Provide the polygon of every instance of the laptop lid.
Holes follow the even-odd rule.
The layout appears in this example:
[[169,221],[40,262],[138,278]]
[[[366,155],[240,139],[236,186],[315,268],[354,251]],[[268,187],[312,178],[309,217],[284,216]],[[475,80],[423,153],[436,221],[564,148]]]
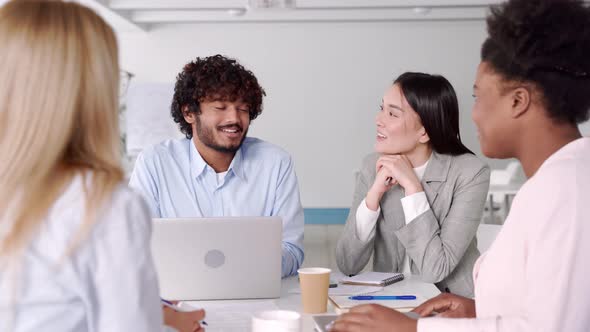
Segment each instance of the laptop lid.
[[282,221],[280,217],[224,217],[220,218],[153,219],[152,251],[159,280],[161,296],[165,299],[174,300],[250,299],[255,298],[275,298],[280,297],[282,249]]

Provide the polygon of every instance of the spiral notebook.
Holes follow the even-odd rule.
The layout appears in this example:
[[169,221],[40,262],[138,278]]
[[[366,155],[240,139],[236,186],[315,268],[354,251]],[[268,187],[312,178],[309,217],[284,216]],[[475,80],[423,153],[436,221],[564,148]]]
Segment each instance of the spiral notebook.
[[379,286],[387,286],[404,279],[403,273],[395,273],[373,272],[365,272],[358,275],[342,279],[340,282],[344,284],[364,285]]
[[[416,300],[361,300],[363,301],[355,300],[351,300],[349,296],[334,296],[330,295],[329,299],[333,306],[334,311],[339,314],[348,312],[350,308],[363,304],[378,304],[386,307],[395,309],[401,312],[409,312],[427,300],[428,299],[420,294],[416,294]],[[381,292],[378,294],[385,295],[408,294],[410,293],[398,292],[394,294],[383,293]]]

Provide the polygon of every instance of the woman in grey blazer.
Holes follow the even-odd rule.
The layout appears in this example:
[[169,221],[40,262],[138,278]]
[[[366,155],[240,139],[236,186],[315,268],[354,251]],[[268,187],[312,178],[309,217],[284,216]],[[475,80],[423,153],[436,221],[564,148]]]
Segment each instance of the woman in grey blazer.
[[482,214],[488,191],[490,172],[488,167],[463,145],[460,139],[458,103],[454,89],[444,77],[419,73],[405,73],[395,80],[383,97],[381,108],[376,118],[377,134],[374,153],[365,158],[357,178],[352,206],[342,235],[338,242],[336,255],[338,267],[344,274],[355,274],[361,271],[373,254],[373,270],[384,272],[404,272],[419,275],[425,281],[435,283],[440,290],[466,296],[473,296],[472,268],[479,255],[475,236]]

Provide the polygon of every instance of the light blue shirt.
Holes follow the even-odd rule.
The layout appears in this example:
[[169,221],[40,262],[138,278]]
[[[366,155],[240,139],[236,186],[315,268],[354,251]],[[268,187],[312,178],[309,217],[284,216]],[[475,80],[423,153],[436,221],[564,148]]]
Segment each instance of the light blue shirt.
[[181,139],[168,140],[144,150],[138,157],[130,181],[130,186],[139,191],[147,201],[153,217],[160,218],[242,216],[282,216],[283,224],[282,255],[282,276],[295,275],[304,258],[302,241],[303,237],[304,218],[293,161],[288,153],[279,147],[256,138],[247,137],[235,155],[225,176],[218,181],[218,175],[202,158],[191,140],[185,138]]
[[[130,331],[163,332],[162,311],[155,267],[149,250],[152,225],[149,211],[142,198],[124,185],[120,185],[107,199],[107,206],[98,213],[89,233],[82,232],[86,209],[86,189],[93,187],[89,176],[84,184],[82,177],[78,174],[52,206],[21,259],[11,268],[3,264],[0,268],[0,332],[56,331],[65,332],[126,332]],[[74,251],[66,256],[73,243],[78,243]],[[5,223],[9,220],[0,220]]]

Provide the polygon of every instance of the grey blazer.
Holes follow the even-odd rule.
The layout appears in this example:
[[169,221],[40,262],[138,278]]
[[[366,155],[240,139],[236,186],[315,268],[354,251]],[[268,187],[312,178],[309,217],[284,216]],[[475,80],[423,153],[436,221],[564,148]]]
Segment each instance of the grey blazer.
[[395,186],[384,194],[380,203],[381,210],[373,237],[364,243],[359,239],[356,232],[356,210],[365,197],[376,176],[375,165],[379,155],[371,154],[364,159],[360,173],[357,177],[355,191],[351,209],[343,232],[337,244],[336,257],[338,266],[344,274],[356,274],[364,268],[373,253],[373,270],[383,272],[401,271],[404,258],[407,252],[412,273],[420,275],[422,280],[434,283],[441,290],[469,297],[473,297],[473,282],[472,273],[475,261],[479,256],[475,235],[482,215],[489,187],[490,172],[489,167],[476,157],[470,154],[455,156],[433,153],[421,182],[431,209],[415,218],[406,226],[401,200],[404,196],[401,186]]

